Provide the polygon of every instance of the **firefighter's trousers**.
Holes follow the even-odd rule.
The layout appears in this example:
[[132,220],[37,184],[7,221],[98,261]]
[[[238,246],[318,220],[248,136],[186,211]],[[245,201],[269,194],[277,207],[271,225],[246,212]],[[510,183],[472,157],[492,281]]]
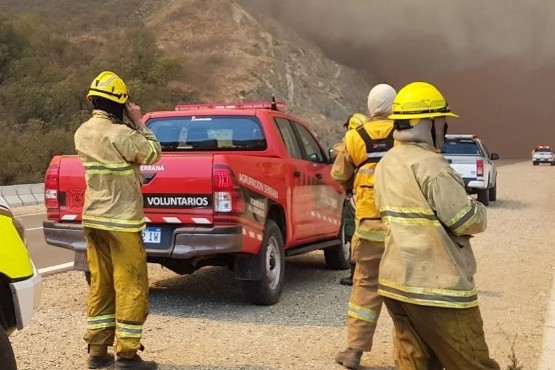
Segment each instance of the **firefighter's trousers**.
[[393,320],[396,334],[394,348],[397,368],[401,370],[440,370],[444,368],[448,370],[496,370],[500,369],[498,363],[489,357],[489,351],[485,339],[482,320],[479,308],[475,307],[465,309],[447,308],[424,306],[407,303],[384,297],[384,302]]
[[356,265],[353,281],[352,291],[349,299],[347,320],[348,330],[348,346],[351,348],[364,351],[370,351],[372,347],[377,322],[380,315],[383,299],[377,292],[378,288],[378,278],[379,266],[384,250],[384,243],[359,238],[355,233],[352,239],[352,260]]
[[113,346],[115,336],[116,340],[115,352],[125,357],[132,357],[138,350],[142,349],[141,341],[143,325],[149,312],[148,297],[148,275],[145,249],[140,233],[108,231],[89,228],[84,228],[85,237],[87,242],[87,260],[91,275],[91,280],[88,299],[87,317],[87,331],[84,338],[89,344],[91,354],[100,355],[106,351],[107,346]]

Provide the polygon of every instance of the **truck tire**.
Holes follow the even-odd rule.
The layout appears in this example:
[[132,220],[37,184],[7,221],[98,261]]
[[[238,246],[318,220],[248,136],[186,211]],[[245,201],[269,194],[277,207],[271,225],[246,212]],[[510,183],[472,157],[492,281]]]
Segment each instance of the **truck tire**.
[[0,362],[2,370],[17,370],[17,366],[15,358],[12,347],[7,335],[4,331],[4,329],[0,327]]
[[272,305],[278,302],[283,288],[285,275],[285,257],[283,237],[280,229],[274,220],[268,220],[266,224],[260,252],[259,253],[259,261],[262,265],[263,277],[259,280],[247,280],[243,281],[243,286],[245,293],[252,304],[259,305]]
[[533,164],[535,166],[539,165],[539,163],[534,161]]
[[324,253],[326,265],[329,269],[338,270],[345,270],[351,268],[351,244],[350,240],[347,240],[345,231],[346,227],[343,221],[340,228],[340,236],[341,244],[337,246],[325,248]]
[[489,189],[489,200],[492,201],[496,201],[496,185]]
[[479,202],[483,203],[485,206],[489,206],[489,189],[479,189],[477,193],[477,197]]

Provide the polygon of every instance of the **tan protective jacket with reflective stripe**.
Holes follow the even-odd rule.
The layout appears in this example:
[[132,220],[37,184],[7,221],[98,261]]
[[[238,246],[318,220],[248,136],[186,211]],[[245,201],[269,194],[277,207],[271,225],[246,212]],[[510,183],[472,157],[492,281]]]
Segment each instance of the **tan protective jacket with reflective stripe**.
[[388,230],[385,241],[385,251],[380,265],[379,284],[379,294],[400,301],[427,306],[466,308],[479,305],[473,277],[476,271],[476,262],[469,241],[471,235],[485,230],[487,221],[485,206],[467,196],[462,179],[450,166],[448,162],[427,143],[401,143],[386,154],[377,166],[375,190],[376,201]]
[[354,181],[354,189],[356,208],[356,227],[355,234],[362,239],[383,242],[385,237],[385,228],[381,220],[381,216],[375,205],[374,196],[374,172],[377,163],[389,149],[391,145],[383,145],[393,130],[393,121],[374,116],[361,129],[365,130],[371,140],[375,140],[375,148],[367,148],[367,144],[359,132],[353,129],[347,132],[342,143],[335,146],[334,149],[336,156],[331,172],[332,177],[339,183],[349,185]]
[[104,112],[95,110],[92,118],[81,125],[74,135],[76,149],[85,169],[87,186],[82,218],[83,226],[99,229],[115,231],[136,232],[143,230],[145,225],[141,187],[143,179],[139,169],[141,164],[152,164],[160,160],[161,148],[159,142],[148,128],[144,127],[134,130],[122,123],[118,123]]

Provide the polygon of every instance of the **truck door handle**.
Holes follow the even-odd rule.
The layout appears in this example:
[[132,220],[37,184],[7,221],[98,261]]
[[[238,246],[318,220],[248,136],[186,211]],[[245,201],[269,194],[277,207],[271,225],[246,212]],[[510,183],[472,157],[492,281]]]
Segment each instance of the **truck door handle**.
[[323,175],[322,177],[322,174],[318,173],[314,176],[318,179],[322,179]]
[[293,174],[295,177],[299,177],[301,176],[301,172],[297,170],[296,169],[293,173]]

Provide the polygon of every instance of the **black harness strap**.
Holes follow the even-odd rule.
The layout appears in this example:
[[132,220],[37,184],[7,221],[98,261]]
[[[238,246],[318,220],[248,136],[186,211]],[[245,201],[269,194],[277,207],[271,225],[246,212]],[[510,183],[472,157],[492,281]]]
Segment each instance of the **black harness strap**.
[[364,125],[356,129],[356,131],[361,137],[365,144],[366,148],[367,158],[361,163],[357,166],[357,170],[363,166],[369,163],[375,163],[379,162],[385,152],[392,148],[394,144],[394,140],[393,135],[394,131],[392,128],[387,137],[378,139],[372,139],[364,128]]

